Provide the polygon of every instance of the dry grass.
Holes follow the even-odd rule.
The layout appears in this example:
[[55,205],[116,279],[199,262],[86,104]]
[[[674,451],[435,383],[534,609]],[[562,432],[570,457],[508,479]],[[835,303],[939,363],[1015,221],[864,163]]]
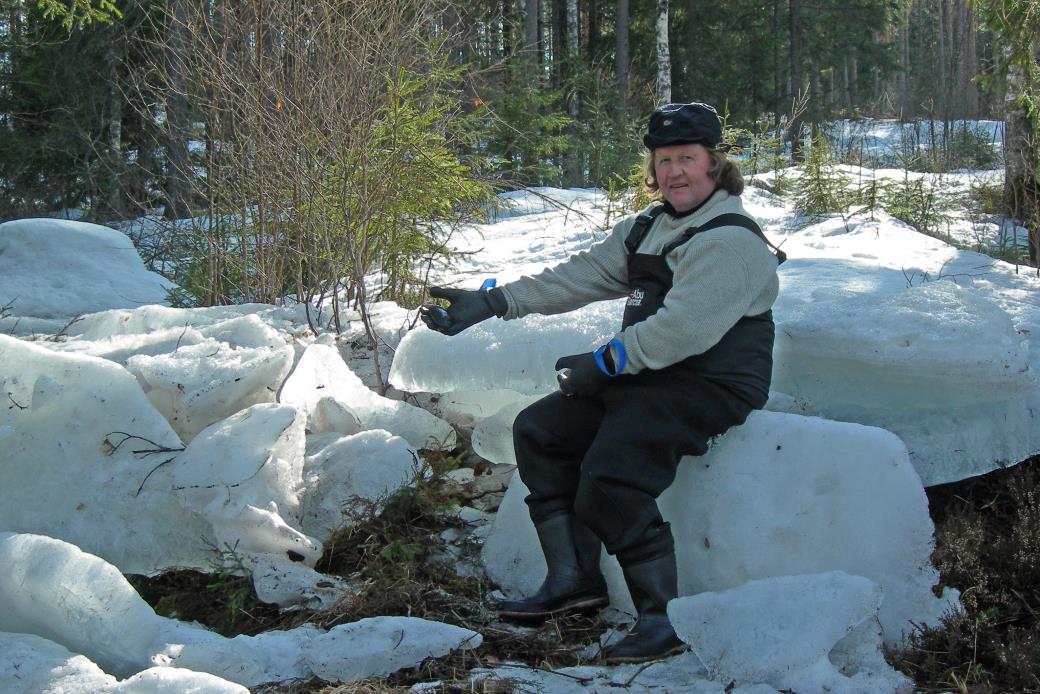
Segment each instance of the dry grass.
[[933,559],[942,576],[942,584],[960,588],[965,613],[948,618],[941,628],[925,630],[914,639],[910,650],[893,655],[894,665],[914,679],[919,692],[968,692],[982,694],[1014,692],[1040,692],[1040,501],[1040,455],[1014,467],[956,483],[928,489],[932,515],[936,525],[937,548]]

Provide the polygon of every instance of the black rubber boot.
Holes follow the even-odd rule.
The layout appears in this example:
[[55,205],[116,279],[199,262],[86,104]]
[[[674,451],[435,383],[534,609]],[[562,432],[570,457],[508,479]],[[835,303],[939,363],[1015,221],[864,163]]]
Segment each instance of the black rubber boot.
[[670,623],[666,610],[667,602],[677,596],[677,572],[674,550],[668,553],[634,565],[622,567],[625,579],[638,615],[637,620],[627,636],[621,641],[604,652],[605,661],[609,664],[644,662],[669,656],[686,650],[686,644],[679,639]]
[[606,584],[599,568],[601,541],[571,514],[556,515],[536,526],[540,544],[547,563],[547,576],[538,591],[525,599],[501,601],[497,606],[500,616],[515,619],[543,619],[555,614],[590,610],[607,605],[609,600]]

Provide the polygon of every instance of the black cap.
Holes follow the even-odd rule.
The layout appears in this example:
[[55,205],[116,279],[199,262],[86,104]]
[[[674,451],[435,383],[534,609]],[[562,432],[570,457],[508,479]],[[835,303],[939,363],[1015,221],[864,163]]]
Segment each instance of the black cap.
[[662,146],[697,143],[713,148],[722,142],[722,125],[720,117],[714,107],[701,102],[694,102],[684,104],[673,103],[659,107],[651,114],[648,125],[648,132],[643,138],[644,145],[651,150]]

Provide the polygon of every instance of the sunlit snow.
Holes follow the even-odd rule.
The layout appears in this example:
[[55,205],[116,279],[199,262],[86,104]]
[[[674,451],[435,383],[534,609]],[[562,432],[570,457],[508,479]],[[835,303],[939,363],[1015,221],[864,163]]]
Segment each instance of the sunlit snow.
[[[358,508],[381,501],[421,473],[421,448],[453,448],[454,424],[472,430],[473,450],[493,463],[512,464],[511,422],[526,402],[555,388],[555,358],[595,348],[619,327],[621,304],[607,301],[569,314],[484,323],[450,339],[416,324],[416,313],[386,302],[371,306],[370,323],[381,337],[381,367],[397,390],[379,393],[373,353],[348,347],[368,342],[357,313],[344,310],[339,339],[300,304],[177,309],[162,305],[170,283],[146,271],[123,234],[78,222],[23,220],[0,225],[0,527],[0,686],[4,691],[225,692],[315,674],[331,682],[384,675],[457,648],[479,648],[480,635],[448,625],[388,615],[323,631],[311,627],[231,639],[156,615],[121,576],[185,567],[213,570],[222,550],[234,552],[251,572],[260,598],[285,606],[326,606],[354,588],[312,570],[324,540]],[[879,649],[957,604],[955,590],[942,593],[929,556],[934,542],[923,486],[957,480],[1020,461],[1040,450],[1040,393],[1034,376],[1040,366],[1040,281],[1033,272],[954,245],[994,248],[1020,232],[999,220],[953,215],[937,238],[922,235],[882,212],[863,210],[819,220],[802,219],[784,199],[751,185],[744,203],[790,258],[781,268],[773,390],[767,409],[719,439],[705,457],[686,461],[660,504],[677,535],[681,593],[669,613],[693,651],[646,668],[586,665],[550,672],[504,664],[471,672],[473,680],[509,678],[522,685],[561,693],[627,685],[629,691],[758,693],[779,691],[908,692],[908,682],[885,663]],[[433,268],[433,282],[475,289],[488,276],[502,283],[556,263],[603,237],[623,211],[598,191],[538,189],[504,194],[489,223],[460,229],[448,244],[466,253],[457,268]],[[493,524],[483,526],[487,572],[507,593],[531,590],[544,570],[515,479]],[[994,174],[963,171],[928,180],[961,192]],[[631,608],[613,559],[605,559],[616,616]],[[898,179],[904,172],[843,167],[850,177]],[[438,394],[405,404],[402,392]],[[458,514],[485,522],[482,512],[465,507]]]

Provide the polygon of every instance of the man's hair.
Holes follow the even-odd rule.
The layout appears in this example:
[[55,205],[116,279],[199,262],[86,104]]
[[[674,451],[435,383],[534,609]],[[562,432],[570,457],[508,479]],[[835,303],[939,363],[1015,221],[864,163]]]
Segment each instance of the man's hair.
[[[716,183],[717,187],[725,190],[732,195],[740,195],[744,188],[744,181],[738,164],[727,156],[725,152],[714,148],[706,148],[712,162],[709,174]],[[644,187],[652,200],[658,201],[663,199],[657,179],[654,164],[654,153],[652,149],[646,156],[644,164]]]

